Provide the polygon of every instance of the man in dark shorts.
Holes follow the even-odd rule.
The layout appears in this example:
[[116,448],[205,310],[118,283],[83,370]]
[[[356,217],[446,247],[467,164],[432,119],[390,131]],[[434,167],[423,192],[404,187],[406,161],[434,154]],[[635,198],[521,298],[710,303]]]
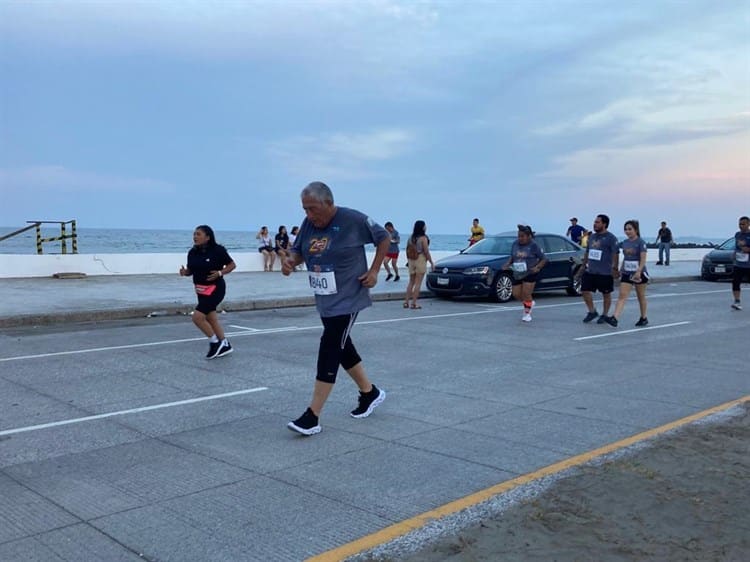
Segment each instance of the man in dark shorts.
[[739,220],[739,230],[735,235],[735,251],[734,266],[732,282],[732,289],[734,301],[730,308],[738,311],[742,310],[740,297],[741,285],[742,281],[750,283],[750,218],[743,216]]
[[[369,290],[377,284],[377,276],[390,244],[390,237],[387,231],[364,214],[353,209],[335,206],[332,191],[323,182],[312,182],[302,190],[301,199],[306,215],[289,256],[282,263],[282,274],[290,275],[296,266],[304,262],[324,329],[320,342],[317,363],[317,372],[311,404],[301,416],[287,425],[290,430],[309,436],[320,432],[319,418],[321,411],[333,388],[339,366],[343,366],[359,388],[359,404],[350,414],[355,418],[366,418],[384,400],[386,392],[372,384],[366,374],[360,357],[351,340],[350,333],[359,311],[372,305]],[[364,246],[371,243],[377,247],[375,256],[368,269]]]
[[[619,276],[619,240],[607,230],[610,222],[608,215],[598,214],[593,225],[593,232],[590,234],[582,266],[579,271],[583,272],[582,285],[582,296],[589,312],[583,320],[586,324],[599,317],[596,323],[601,324],[607,323],[608,315],[611,304],[611,296],[614,286],[614,279]],[[602,293],[603,299],[603,309],[601,317],[597,312],[593,300],[593,292],[598,291]]]

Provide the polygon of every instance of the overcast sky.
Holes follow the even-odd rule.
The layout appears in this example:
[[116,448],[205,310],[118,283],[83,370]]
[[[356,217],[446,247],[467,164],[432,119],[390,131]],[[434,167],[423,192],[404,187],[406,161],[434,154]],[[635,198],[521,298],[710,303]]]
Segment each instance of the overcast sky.
[[654,237],[660,220],[667,220],[675,234],[725,238],[736,230],[738,216],[750,213],[750,0],[522,1],[186,1],[68,1],[0,0],[0,226],[22,226],[29,219],[77,219],[79,227],[186,228],[205,222],[220,230],[255,230],[261,225],[298,224],[302,217],[298,193],[309,181],[322,180],[332,186],[337,204],[360,209],[382,223],[389,219],[402,231],[410,231],[415,219],[426,220],[430,233],[464,233],[477,216],[488,231],[505,231],[524,221],[538,230],[564,231],[573,215],[589,226],[598,212],[609,214],[618,235],[625,219],[640,218],[644,234]]

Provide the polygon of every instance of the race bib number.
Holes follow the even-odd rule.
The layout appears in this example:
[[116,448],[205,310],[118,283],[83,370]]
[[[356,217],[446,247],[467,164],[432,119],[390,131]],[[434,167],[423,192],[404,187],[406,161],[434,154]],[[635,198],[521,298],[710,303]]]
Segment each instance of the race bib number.
[[517,273],[523,273],[527,272],[527,264],[524,262],[513,262],[512,265],[512,270]]
[[623,266],[623,271],[631,273],[637,271],[639,263],[638,261],[630,260],[625,260]]
[[602,258],[602,251],[600,250],[594,249],[590,249],[589,252],[589,259],[595,261],[600,261]]
[[337,293],[336,281],[334,271],[309,271],[308,273],[310,286],[316,295],[331,295]]
[[736,261],[739,262],[746,263],[750,261],[750,254],[749,254],[742,252],[736,252]]

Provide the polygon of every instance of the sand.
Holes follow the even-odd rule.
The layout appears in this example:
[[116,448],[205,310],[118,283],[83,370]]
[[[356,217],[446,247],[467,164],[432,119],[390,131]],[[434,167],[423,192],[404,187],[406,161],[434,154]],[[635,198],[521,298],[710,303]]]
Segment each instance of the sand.
[[750,403],[734,407],[731,416],[721,415],[710,420],[688,425],[607,459],[577,468],[532,498],[513,503],[510,507],[428,544],[416,552],[400,554],[367,554],[356,559],[410,562],[540,561],[750,561]]

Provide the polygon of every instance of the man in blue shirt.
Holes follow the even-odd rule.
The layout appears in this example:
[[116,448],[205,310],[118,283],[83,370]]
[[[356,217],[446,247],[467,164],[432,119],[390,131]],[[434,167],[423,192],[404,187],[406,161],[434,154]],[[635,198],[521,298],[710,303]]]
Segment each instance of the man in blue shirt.
[[578,220],[575,216],[570,219],[571,225],[567,231],[566,236],[570,239],[577,244],[581,243],[582,236],[585,230],[582,226],[578,225]]
[[[350,413],[353,418],[366,418],[384,400],[386,392],[372,384],[366,374],[360,357],[351,340],[350,333],[359,311],[372,305],[369,289],[376,285],[378,273],[391,243],[391,238],[386,230],[363,213],[352,209],[336,206],[330,188],[322,182],[312,182],[302,190],[301,199],[306,215],[289,255],[282,264],[282,274],[290,275],[296,266],[304,262],[324,329],[318,352],[317,371],[312,400],[306,411],[297,419],[288,423],[288,428],[303,435],[313,435],[320,432],[319,418],[321,411],[333,388],[339,366],[343,366],[359,388],[359,405]],[[368,269],[364,246],[371,243],[377,247],[375,256]]]

